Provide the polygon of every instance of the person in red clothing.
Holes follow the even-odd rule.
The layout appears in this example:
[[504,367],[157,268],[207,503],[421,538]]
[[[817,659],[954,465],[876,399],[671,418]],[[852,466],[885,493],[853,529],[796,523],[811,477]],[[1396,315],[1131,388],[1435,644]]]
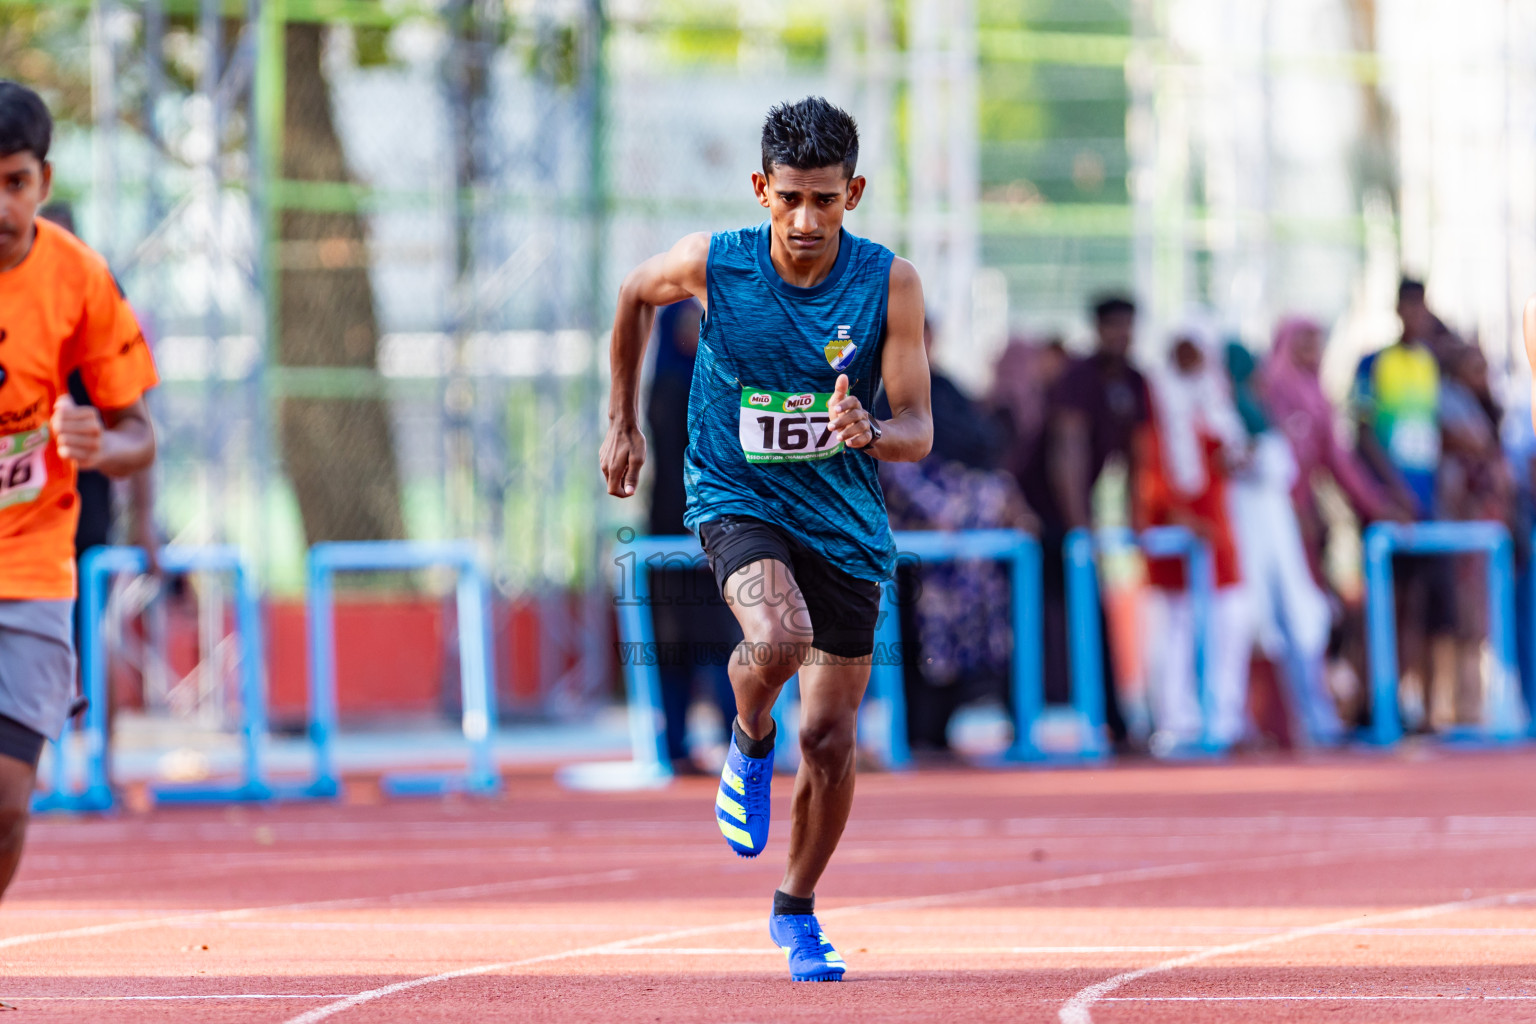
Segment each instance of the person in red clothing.
[[[1209,734],[1221,745],[1240,741],[1246,729],[1246,701],[1252,627],[1241,582],[1240,564],[1228,513],[1227,483],[1230,472],[1248,458],[1248,438],[1233,404],[1230,388],[1217,353],[1218,337],[1202,324],[1192,323],[1176,334],[1166,367],[1151,377],[1152,419],[1139,438],[1137,509],[1139,526],[1183,525],[1207,543],[1212,555],[1215,588],[1206,637],[1206,684],[1214,698]],[[1195,625],[1185,565],[1178,559],[1148,559],[1148,677],[1154,732],[1151,745],[1154,754],[1173,754],[1198,742],[1207,731],[1194,681]]]
[[[75,474],[91,468],[115,477],[130,476],[153,462],[156,438],[142,395],[159,382],[141,329],[102,258],[65,230],[36,216],[50,189],[52,117],[35,91],[0,79],[0,895],[12,878],[22,851],[38,759],[45,741],[61,730],[74,695],[75,675],[72,617],[76,587],[74,542],[79,509]],[[98,407],[76,405],[69,394],[68,379],[76,370]]]

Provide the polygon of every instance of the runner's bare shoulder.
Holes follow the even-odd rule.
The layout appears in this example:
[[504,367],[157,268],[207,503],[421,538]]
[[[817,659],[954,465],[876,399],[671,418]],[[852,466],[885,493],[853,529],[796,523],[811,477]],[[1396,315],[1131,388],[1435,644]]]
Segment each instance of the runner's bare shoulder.
[[669,252],[667,258],[669,280],[686,290],[707,307],[707,268],[711,236],[709,232],[696,232],[685,236],[677,242]]

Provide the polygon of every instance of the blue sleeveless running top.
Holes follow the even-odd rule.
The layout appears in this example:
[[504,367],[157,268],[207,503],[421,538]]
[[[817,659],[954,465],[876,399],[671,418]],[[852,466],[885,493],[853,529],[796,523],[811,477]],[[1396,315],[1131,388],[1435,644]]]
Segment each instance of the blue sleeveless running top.
[[689,400],[690,443],[686,453],[687,524],[690,529],[726,514],[748,515],[781,526],[843,571],[871,581],[891,578],[895,552],[874,458],[852,449],[830,450],[824,403],[840,373],[848,374],[851,393],[869,410],[879,386],[892,254],[887,248],[842,230],[836,262],[825,280],[808,289],[785,282],[771,263],[769,224],[712,235],[707,266],[707,302]]

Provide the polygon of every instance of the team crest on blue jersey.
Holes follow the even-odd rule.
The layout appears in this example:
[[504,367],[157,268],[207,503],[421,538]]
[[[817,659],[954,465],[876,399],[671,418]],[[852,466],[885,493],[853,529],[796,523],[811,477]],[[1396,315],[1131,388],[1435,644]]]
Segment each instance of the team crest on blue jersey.
[[850,338],[851,325],[839,325],[836,329],[836,337],[827,343],[824,349],[824,354],[832,368],[839,371],[846,370],[853,360],[857,351],[857,344]]

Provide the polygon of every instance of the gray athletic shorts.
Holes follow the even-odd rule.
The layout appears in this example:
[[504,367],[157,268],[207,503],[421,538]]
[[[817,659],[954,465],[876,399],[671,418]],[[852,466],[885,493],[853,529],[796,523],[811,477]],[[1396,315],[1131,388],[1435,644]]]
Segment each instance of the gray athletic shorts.
[[73,641],[73,600],[0,600],[0,713],[49,738],[58,738],[75,695],[76,663]]

